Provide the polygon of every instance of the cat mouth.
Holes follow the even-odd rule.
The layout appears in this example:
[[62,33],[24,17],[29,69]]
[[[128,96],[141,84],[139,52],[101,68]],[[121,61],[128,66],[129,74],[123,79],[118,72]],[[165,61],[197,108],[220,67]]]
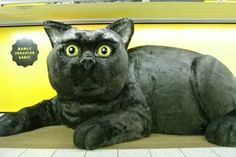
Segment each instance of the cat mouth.
[[78,81],[74,82],[74,83],[76,90],[77,91],[79,95],[86,96],[94,96],[101,95],[105,93],[105,87],[102,86],[97,84],[97,83],[90,78],[86,78],[83,82],[76,82]]
[[82,91],[86,92],[90,92],[96,90],[95,86],[94,88],[83,88]]
[[80,88],[79,91],[80,95],[87,96],[101,95],[102,94],[105,92],[105,88],[101,88],[100,86],[100,88],[96,87],[90,87],[88,88]]

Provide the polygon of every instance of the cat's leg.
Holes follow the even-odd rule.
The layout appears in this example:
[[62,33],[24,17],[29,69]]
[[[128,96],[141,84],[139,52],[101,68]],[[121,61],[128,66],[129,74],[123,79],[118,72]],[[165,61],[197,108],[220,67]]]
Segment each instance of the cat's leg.
[[57,114],[56,110],[57,110],[56,104],[54,104],[54,100],[52,99],[50,100],[45,100],[35,105],[36,106],[28,107],[24,108],[19,111],[15,113],[9,113],[5,114],[1,117],[0,118],[0,136],[6,136],[28,131],[42,127],[52,125],[56,125],[60,124]]
[[91,119],[81,124],[75,129],[74,136],[74,142],[77,147],[84,149],[95,149],[100,147],[114,144],[127,141],[141,138],[150,135],[151,129],[151,119],[150,110],[146,103],[145,99],[141,93],[140,89],[137,90],[136,87],[131,87],[131,89],[126,89],[127,94],[123,94],[126,100],[122,102],[124,106],[122,109],[114,113],[109,114],[104,116],[98,116]]
[[192,82],[196,95],[199,99],[199,103],[201,107],[204,114],[208,120],[209,124],[206,130],[205,135],[207,139],[211,142],[219,145],[230,146],[236,146],[236,80],[232,73],[231,73],[227,67],[214,58],[209,56],[203,56],[205,57],[195,59],[192,66]]
[[208,140],[209,141],[216,144],[224,146],[236,146],[236,110],[234,110],[229,113],[225,115],[211,121],[208,126],[206,131],[205,135]]

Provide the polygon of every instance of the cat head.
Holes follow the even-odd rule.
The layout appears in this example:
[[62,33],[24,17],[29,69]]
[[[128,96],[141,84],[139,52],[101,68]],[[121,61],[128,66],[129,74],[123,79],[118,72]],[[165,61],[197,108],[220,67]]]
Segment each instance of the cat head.
[[125,83],[128,73],[128,61],[127,48],[133,34],[133,30],[134,28],[132,20],[125,18],[117,21],[107,26],[107,27],[95,30],[80,30],[69,25],[53,21],[45,21],[44,26],[45,30],[50,39],[53,48],[47,59],[49,79],[52,86],[57,92],[58,96],[70,99],[85,98],[109,100],[118,95]]

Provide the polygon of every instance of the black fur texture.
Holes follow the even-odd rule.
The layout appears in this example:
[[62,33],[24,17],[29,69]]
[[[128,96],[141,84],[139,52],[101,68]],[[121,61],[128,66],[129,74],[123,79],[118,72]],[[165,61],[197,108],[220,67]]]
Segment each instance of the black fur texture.
[[6,114],[0,118],[0,136],[7,136],[51,125],[65,125],[74,129],[73,141],[78,148],[87,149],[92,149],[149,136],[152,133],[160,133],[186,135],[205,134],[207,139],[213,143],[225,146],[236,146],[236,79],[223,63],[212,57],[183,49],[161,46],[142,46],[127,50],[134,28],[132,20],[125,18],[117,21],[102,29],[93,30],[80,30],[59,22],[47,21],[44,25],[53,47],[47,59],[49,79],[52,86],[57,92],[57,96],[49,100],[45,100],[32,107],[25,108],[15,113]]

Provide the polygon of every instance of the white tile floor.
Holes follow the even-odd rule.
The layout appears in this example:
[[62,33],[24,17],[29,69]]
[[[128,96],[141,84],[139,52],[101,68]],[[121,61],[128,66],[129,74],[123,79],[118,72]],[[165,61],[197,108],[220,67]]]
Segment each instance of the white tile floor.
[[[191,148],[159,149],[100,149],[92,151],[88,151],[77,149],[34,149],[20,148],[22,149],[14,148],[0,148],[0,157],[236,157],[236,146],[235,148],[223,147],[212,147],[210,148]],[[1,113],[0,116],[2,115]]]
[[213,148],[190,148],[168,149],[101,149],[92,151],[88,151],[77,149],[24,149],[4,148],[0,148],[0,157],[236,157],[236,148],[215,147]]

